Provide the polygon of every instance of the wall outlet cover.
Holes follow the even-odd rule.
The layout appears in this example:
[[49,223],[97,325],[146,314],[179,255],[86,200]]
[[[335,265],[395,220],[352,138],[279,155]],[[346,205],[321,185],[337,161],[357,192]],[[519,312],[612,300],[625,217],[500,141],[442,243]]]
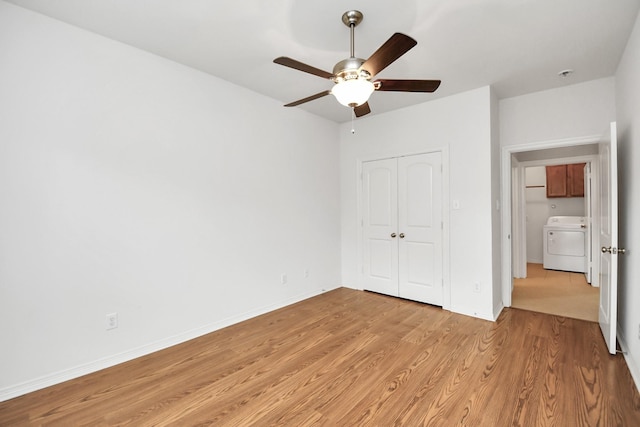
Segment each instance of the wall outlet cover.
[[114,329],[118,327],[118,314],[116,313],[111,313],[106,315],[106,330],[109,330]]

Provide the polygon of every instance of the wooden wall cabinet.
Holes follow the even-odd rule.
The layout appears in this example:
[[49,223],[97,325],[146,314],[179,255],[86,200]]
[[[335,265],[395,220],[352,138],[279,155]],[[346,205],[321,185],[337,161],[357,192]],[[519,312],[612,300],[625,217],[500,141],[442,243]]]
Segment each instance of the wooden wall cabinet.
[[580,163],[576,164],[562,165],[546,166],[546,188],[547,198],[566,197],[584,197],[584,171],[585,163]]

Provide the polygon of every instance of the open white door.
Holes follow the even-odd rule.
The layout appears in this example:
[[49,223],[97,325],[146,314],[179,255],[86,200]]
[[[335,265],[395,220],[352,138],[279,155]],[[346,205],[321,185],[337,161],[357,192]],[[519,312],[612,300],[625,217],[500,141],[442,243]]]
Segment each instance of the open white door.
[[591,195],[591,176],[592,178],[591,169],[591,163],[587,162],[584,168],[584,190],[585,212],[585,223],[587,228],[586,233],[585,246],[586,244],[585,252],[587,255],[586,273],[585,274],[587,282],[590,284],[592,283],[592,265],[593,261],[592,248],[592,237],[593,227],[592,225],[593,219]]
[[599,259],[600,269],[600,281],[599,323],[610,354],[616,354],[617,294],[618,246],[618,219],[617,152],[616,123],[613,122],[609,133],[600,144],[600,240],[601,250]]

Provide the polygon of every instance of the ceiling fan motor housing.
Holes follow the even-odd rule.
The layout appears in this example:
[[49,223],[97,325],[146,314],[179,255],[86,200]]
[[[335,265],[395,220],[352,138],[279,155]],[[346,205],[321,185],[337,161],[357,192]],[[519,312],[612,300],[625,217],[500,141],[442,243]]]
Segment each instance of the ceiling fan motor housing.
[[337,83],[341,81],[356,79],[360,77],[370,80],[371,76],[366,70],[359,69],[364,64],[365,59],[352,57],[341,61],[336,64],[333,69],[334,81]]

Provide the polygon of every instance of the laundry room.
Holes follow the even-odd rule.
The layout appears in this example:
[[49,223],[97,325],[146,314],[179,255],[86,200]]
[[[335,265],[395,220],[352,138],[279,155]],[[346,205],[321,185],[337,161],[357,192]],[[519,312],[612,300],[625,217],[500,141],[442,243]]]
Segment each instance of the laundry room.
[[585,163],[570,163],[557,165],[526,167],[525,172],[526,229],[526,243],[527,263],[544,264],[545,268],[586,273],[586,241],[585,236],[587,224],[584,218],[588,215],[585,201],[584,172]]

